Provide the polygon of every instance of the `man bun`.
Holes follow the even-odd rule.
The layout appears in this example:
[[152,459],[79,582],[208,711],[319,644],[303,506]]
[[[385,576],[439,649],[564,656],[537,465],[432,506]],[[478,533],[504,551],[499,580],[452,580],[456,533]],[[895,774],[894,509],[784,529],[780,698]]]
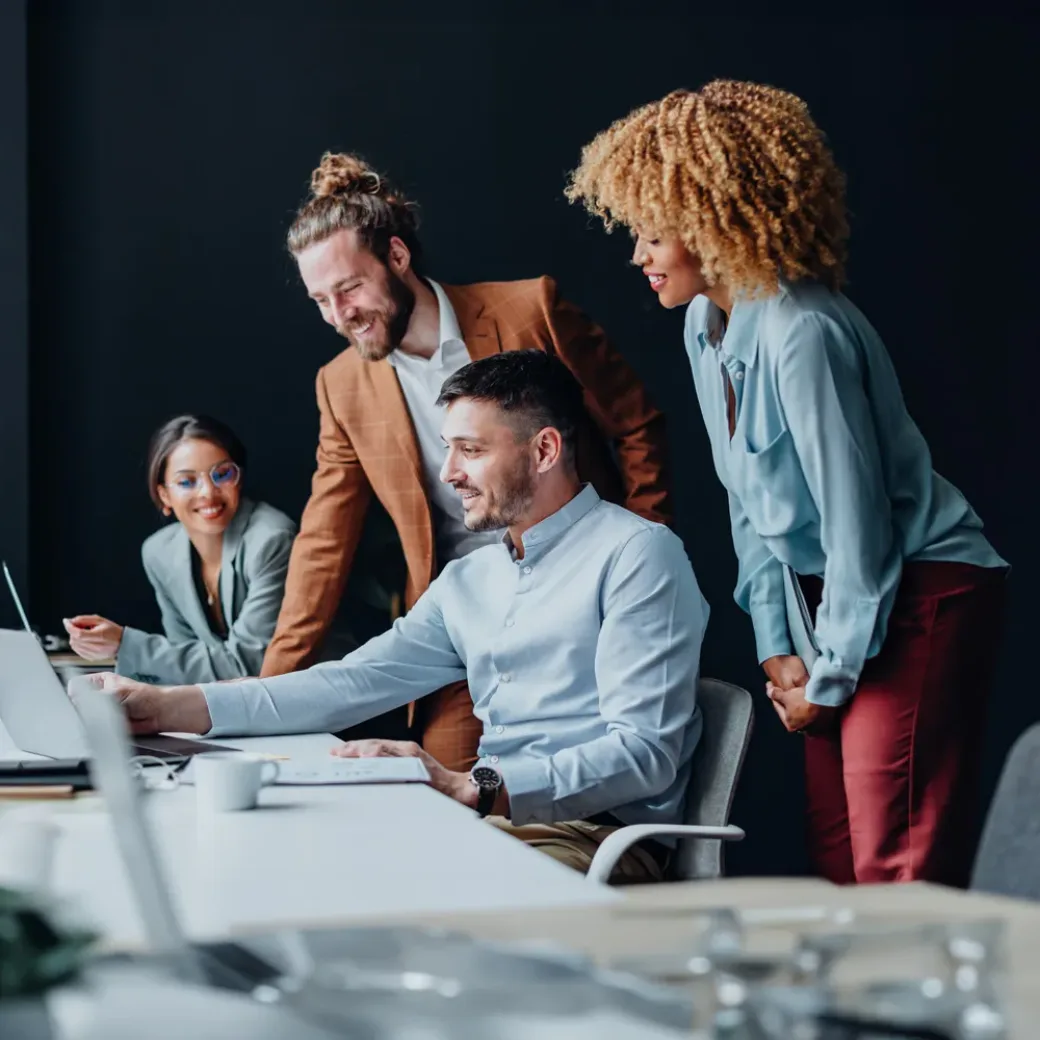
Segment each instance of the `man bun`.
[[381,176],[358,156],[349,154],[326,152],[311,177],[311,193],[316,198],[350,194],[361,194],[378,195],[382,194],[383,182]]

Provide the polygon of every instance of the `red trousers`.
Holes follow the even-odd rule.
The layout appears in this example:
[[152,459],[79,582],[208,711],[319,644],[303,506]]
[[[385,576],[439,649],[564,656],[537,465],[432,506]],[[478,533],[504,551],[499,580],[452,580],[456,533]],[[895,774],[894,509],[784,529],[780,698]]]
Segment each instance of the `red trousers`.
[[[837,884],[922,880],[962,887],[968,883],[978,833],[979,767],[991,682],[1002,633],[1007,571],[954,563],[909,563],[905,567],[881,652],[865,664],[855,695],[842,712],[838,726],[832,734],[805,737],[809,851],[818,874]],[[822,594],[821,579],[801,578],[809,608],[814,612]]]

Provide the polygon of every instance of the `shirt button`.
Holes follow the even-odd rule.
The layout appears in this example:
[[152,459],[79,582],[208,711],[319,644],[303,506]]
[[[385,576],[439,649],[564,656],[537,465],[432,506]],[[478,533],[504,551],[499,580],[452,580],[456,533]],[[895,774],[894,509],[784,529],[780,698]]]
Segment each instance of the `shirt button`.
[[501,725],[497,725],[495,728],[496,733],[500,734],[504,732],[505,727]]
[[526,565],[525,567],[524,565],[523,571],[525,574],[529,574],[532,572],[532,568],[530,565]]
[[739,371],[735,373],[735,377],[734,378],[739,381],[743,379],[744,377],[744,372],[740,371]]
[[511,673],[503,673],[501,676],[501,682],[507,683],[511,681]]
[[514,619],[510,618],[505,621],[505,627],[509,628],[513,627],[515,623]]
[[492,755],[489,760],[493,763],[498,763],[500,757],[496,755]]

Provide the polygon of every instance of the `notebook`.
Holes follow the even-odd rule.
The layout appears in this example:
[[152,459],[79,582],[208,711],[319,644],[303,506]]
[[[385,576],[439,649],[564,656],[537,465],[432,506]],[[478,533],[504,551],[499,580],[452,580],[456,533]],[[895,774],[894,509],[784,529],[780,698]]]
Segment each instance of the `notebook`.
[[797,575],[789,565],[783,565],[787,621],[794,653],[799,656],[810,674],[820,653],[816,640],[812,620]]

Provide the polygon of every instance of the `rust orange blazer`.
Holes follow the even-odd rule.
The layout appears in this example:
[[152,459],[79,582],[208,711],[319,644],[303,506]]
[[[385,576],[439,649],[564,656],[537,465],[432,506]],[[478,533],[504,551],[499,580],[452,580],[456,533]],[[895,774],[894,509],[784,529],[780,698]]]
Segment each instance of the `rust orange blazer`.
[[[278,626],[264,658],[261,676],[270,676],[306,667],[335,616],[374,492],[396,525],[408,570],[403,602],[409,608],[426,589],[438,571],[431,509],[424,489],[419,450],[409,414],[393,368],[385,361],[364,361],[349,347],[319,371],[316,384],[320,429],[316,472],[292,552]],[[443,288],[455,310],[464,341],[473,360],[506,350],[537,348],[554,353],[565,363],[583,387],[590,421],[579,433],[577,457],[580,474],[604,497],[657,522],[671,522],[663,416],[654,408],[637,376],[609,342],[601,329],[559,296],[552,278]],[[424,747],[449,768],[466,769],[475,759],[480,730],[464,683],[425,698],[418,708]]]

